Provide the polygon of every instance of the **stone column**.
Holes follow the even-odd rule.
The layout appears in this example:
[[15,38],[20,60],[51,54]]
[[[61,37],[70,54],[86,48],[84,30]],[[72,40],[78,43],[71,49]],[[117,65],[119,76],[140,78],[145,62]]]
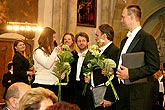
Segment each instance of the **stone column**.
[[77,23],[77,0],[69,0],[68,7],[67,15],[68,14],[67,18],[68,16],[67,21],[67,27],[66,25],[67,29],[67,32],[70,32],[74,34],[76,33]]
[[[54,0],[54,4],[53,19],[53,28],[55,29],[56,33],[56,39],[58,43],[59,43],[62,36],[66,31],[66,26],[68,14],[67,11],[68,0]],[[70,3],[70,0],[69,1]]]

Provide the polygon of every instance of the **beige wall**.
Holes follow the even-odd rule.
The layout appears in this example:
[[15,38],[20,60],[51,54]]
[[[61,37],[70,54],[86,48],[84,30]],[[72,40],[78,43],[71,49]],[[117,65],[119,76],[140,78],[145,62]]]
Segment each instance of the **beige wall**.
[[[96,28],[92,27],[77,26],[77,0],[39,0],[39,5],[38,22],[44,26],[49,26],[53,28],[57,32],[56,37],[57,41],[60,42],[61,36],[66,32],[71,32],[75,34],[81,31],[86,32],[90,37],[90,44],[94,44],[95,42],[94,38],[95,36],[95,32]],[[141,6],[143,14],[142,17],[142,26],[148,22],[147,20],[156,12],[160,9],[164,7],[165,7],[165,0],[158,0],[160,1],[154,0],[97,0],[97,10],[96,27],[103,23],[107,23],[111,25],[114,29],[115,33],[114,43],[118,46],[119,46],[121,41],[125,36],[127,32],[128,31],[123,29],[120,22],[121,18],[121,14],[123,9],[126,5],[133,4],[138,4]],[[34,37],[35,43],[34,45],[36,48],[37,44],[38,35],[37,33],[35,39]],[[149,32],[148,27],[144,29]]]

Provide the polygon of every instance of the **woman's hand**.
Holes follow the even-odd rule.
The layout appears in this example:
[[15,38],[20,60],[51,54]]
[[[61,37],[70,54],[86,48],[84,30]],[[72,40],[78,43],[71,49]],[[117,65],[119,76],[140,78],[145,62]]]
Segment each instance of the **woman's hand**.
[[36,73],[32,71],[27,71],[27,75],[34,75]]

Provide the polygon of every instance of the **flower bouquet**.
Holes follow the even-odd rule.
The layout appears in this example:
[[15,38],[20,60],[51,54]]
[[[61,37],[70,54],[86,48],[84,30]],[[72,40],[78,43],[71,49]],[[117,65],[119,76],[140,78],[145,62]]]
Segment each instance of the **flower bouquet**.
[[[58,58],[55,62],[54,69],[53,67],[53,72],[52,72],[59,80],[59,82],[57,82],[54,84],[59,86],[58,94],[59,100],[60,102],[61,100],[61,85],[67,85],[69,80],[69,74],[71,70],[70,62],[71,63],[74,61],[73,54],[72,54],[70,49],[68,45],[64,45],[63,46],[62,45],[63,51],[59,52],[57,55]],[[62,83],[61,80],[62,80],[61,75],[64,74],[65,74],[66,80],[66,82]]]
[[[119,98],[113,85],[111,81],[114,77],[114,74],[110,72],[111,67],[112,68],[116,68],[116,64],[112,59],[106,58],[102,55],[99,52],[99,46],[97,45],[93,45],[89,47],[89,51],[93,57],[94,58],[90,59],[88,65],[87,63],[87,67],[83,67],[83,72],[84,76],[86,76],[90,75],[90,74],[94,69],[98,69],[99,68],[103,70],[105,74],[108,78],[108,80],[105,84],[106,86],[111,85],[111,87],[115,96],[116,99],[119,100]],[[82,93],[82,95],[85,95],[86,90],[87,86],[87,84],[85,84],[84,89]]]

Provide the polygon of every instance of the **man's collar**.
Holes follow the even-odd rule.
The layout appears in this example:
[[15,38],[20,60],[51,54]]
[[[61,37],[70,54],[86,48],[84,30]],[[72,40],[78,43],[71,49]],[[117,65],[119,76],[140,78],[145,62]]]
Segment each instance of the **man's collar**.
[[128,31],[127,36],[128,37],[134,37],[142,27],[140,26],[137,27],[131,32],[132,31]]
[[100,48],[101,52],[103,52],[111,43],[112,45],[112,41],[109,42],[105,45],[101,47]]

